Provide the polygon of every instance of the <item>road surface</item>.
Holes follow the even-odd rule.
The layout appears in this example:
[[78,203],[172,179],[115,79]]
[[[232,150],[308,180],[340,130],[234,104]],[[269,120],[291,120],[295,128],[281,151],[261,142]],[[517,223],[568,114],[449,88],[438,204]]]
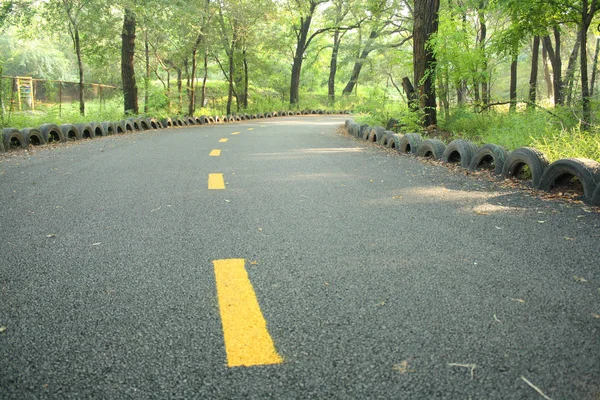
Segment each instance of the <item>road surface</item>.
[[521,191],[374,146],[338,132],[345,118],[333,116],[298,116],[122,135],[34,151],[0,154],[0,399],[58,398],[228,398],[537,399],[600,399],[600,214],[588,207],[557,201],[546,201]]

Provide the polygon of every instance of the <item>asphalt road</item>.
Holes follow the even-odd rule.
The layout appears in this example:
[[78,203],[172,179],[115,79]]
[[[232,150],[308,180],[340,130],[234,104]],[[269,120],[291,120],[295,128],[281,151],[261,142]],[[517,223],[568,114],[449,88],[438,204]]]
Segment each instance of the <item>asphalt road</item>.
[[[67,398],[231,398],[534,399],[546,397],[554,399],[600,399],[600,214],[586,206],[545,200],[528,194],[380,148],[338,133],[343,117],[323,116],[281,118],[203,127],[188,127],[110,137],[49,149],[0,155],[0,399]],[[283,363],[229,368],[213,260],[242,259],[272,341]],[[225,190],[208,190],[208,174],[222,173]],[[212,149],[222,149],[219,157],[208,156]]]

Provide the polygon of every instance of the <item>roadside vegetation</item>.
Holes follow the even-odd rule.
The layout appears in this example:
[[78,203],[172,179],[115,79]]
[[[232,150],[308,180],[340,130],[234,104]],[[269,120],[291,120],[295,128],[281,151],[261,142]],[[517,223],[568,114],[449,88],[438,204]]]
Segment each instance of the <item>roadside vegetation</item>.
[[[496,143],[510,150],[529,145],[542,150],[550,160],[568,157],[584,157],[600,160],[600,97],[598,93],[597,63],[600,46],[598,0],[521,1],[517,0],[480,1],[380,0],[193,0],[184,2],[115,0],[6,0],[0,6],[0,76],[0,127],[24,128],[49,123],[71,123],[114,120],[133,115],[160,117],[176,115],[212,115],[310,109],[353,110],[357,122],[386,126],[390,119],[398,120],[399,129],[447,139],[464,138],[479,144]],[[40,80],[32,111],[30,105],[16,104],[15,76],[28,76]],[[92,83],[110,85],[117,89],[101,97],[89,88]],[[60,83],[61,101],[56,99]]]

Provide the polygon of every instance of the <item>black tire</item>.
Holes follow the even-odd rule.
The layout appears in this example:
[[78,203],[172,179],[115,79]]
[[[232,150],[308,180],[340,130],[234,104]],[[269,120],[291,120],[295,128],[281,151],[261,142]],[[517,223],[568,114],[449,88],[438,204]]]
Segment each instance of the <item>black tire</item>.
[[79,130],[75,125],[69,124],[64,124],[60,126],[60,128],[66,140],[81,140],[82,136],[81,137],[81,133]]
[[6,128],[2,130],[2,139],[5,150],[8,151],[14,149],[20,148],[27,149],[27,144],[20,130],[13,128]]
[[46,143],[59,142],[65,142],[66,140],[59,126],[54,124],[44,124],[39,127],[39,129],[43,136]]
[[344,125],[346,129],[347,130],[348,130],[350,126],[354,121],[351,119],[346,119]]
[[386,129],[383,133],[382,138],[383,138],[380,144],[385,147],[389,147],[389,143],[395,133],[391,131],[387,130]]
[[522,147],[511,152],[505,161],[502,174],[506,178],[510,179],[512,178],[523,179],[520,176],[525,166],[529,168],[531,175],[532,186],[537,188],[545,169],[548,167],[549,163],[545,155],[535,148],[527,147]]
[[167,118],[163,118],[161,121],[162,126],[166,128],[174,126],[173,125],[173,120],[169,117],[165,117]]
[[171,118],[173,122],[173,126],[177,127],[181,127],[185,125],[184,120],[178,116],[176,116]]
[[368,141],[378,143],[382,140],[383,133],[385,132],[385,128],[378,126],[372,128],[369,134]]
[[152,128],[152,124],[150,122],[150,118],[140,118],[140,129],[143,131],[149,131],[150,129],[154,129],[156,128]]
[[598,184],[592,195],[591,201],[591,205],[598,206],[600,206],[600,184]]
[[210,116],[208,118],[210,124],[216,124],[217,122],[214,117]]
[[393,134],[389,140],[388,141],[387,147],[394,149],[397,149],[397,146],[401,139],[402,139],[403,135],[399,134]]
[[94,133],[94,137],[102,137],[107,135],[107,134],[102,124],[98,123],[92,123],[90,124],[92,128]]
[[600,182],[600,163],[594,160],[582,158],[569,158],[558,160],[549,165],[544,171],[538,185],[538,189],[550,192],[555,186],[566,183],[575,177],[577,178],[583,187],[584,196],[587,201],[591,202],[594,191]]
[[467,168],[469,167],[474,154],[477,152],[477,146],[471,142],[462,139],[458,139],[451,142],[446,148],[442,156],[441,160],[446,163],[458,164],[462,167]]
[[188,117],[185,117],[185,121],[187,122],[187,125],[196,125],[196,121],[194,117],[190,116],[186,116]]
[[131,117],[133,118],[128,118],[127,121],[129,121],[133,127],[134,132],[135,131],[139,131],[141,130],[140,121],[138,118],[135,118]]
[[76,127],[79,131],[82,139],[93,139],[95,136],[94,130],[91,125],[87,124],[77,124]]
[[473,156],[469,168],[474,171],[480,169],[485,169],[492,170],[497,175],[501,175],[505,161],[509,153],[505,148],[494,144],[486,144],[477,150]]
[[121,123],[123,130],[124,128],[124,132],[134,132],[135,130],[135,128],[131,121],[127,120],[123,120],[119,122]]
[[109,135],[113,135],[117,133],[117,126],[115,123],[111,122],[104,122],[101,124],[107,136]]
[[47,144],[43,136],[39,130],[35,128],[25,128],[21,130],[27,148],[30,145],[35,146]]
[[372,127],[367,124],[364,124],[360,126],[359,137],[363,139],[364,140],[368,140],[369,135],[372,128]]
[[396,149],[399,153],[406,154],[416,154],[419,147],[423,140],[420,134],[414,133],[405,133],[396,145]]
[[445,151],[446,147],[445,143],[438,139],[427,139],[421,143],[417,151],[416,155],[420,157],[431,158],[437,160],[441,158]]
[[125,123],[122,121],[118,121],[113,123],[114,125],[116,135],[117,134],[123,134],[127,131]]

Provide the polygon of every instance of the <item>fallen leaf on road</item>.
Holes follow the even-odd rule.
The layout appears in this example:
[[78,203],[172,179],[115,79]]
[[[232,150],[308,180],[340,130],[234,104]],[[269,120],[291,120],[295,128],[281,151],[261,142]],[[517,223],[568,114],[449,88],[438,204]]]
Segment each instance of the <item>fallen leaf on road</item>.
[[474,212],[477,214],[475,215],[491,215],[487,212],[479,211]]
[[264,230],[262,228],[258,228],[259,232],[260,231]]
[[501,321],[496,315],[495,313],[493,316],[493,317],[496,321],[500,323]]
[[93,243],[92,246],[98,246],[102,244],[102,242],[96,242],[98,243]]
[[595,313],[592,313],[592,316],[597,319],[600,319],[600,315]]
[[568,241],[575,241],[575,238],[567,237],[565,235],[564,239]]
[[225,199],[224,201],[228,203],[230,203],[230,200]]
[[496,226],[495,228],[498,230],[502,230],[504,228]]
[[257,265],[258,263],[258,261],[251,261],[250,264],[253,265]]
[[510,300],[521,303],[525,303],[525,300],[521,299],[510,298],[512,299]]
[[153,209],[150,211],[151,213],[159,210],[163,207],[161,206],[155,209]]
[[471,379],[475,378],[474,377],[474,369],[476,368],[476,364],[466,364],[448,363],[449,366],[466,368],[470,369],[471,375]]
[[546,222],[547,221],[536,221],[541,224],[542,224]]
[[577,282],[585,283],[589,281],[585,279],[586,278],[575,276],[573,276],[573,279]]
[[521,376],[521,379],[528,385],[544,398],[544,399],[548,400],[552,400],[552,399],[542,392],[542,390],[536,386],[523,376]]
[[45,238],[54,238],[57,236],[53,234],[49,234],[45,236],[47,237]]
[[0,329],[0,333],[2,333],[6,331],[7,330],[6,326],[1,326]]
[[393,199],[403,199],[403,196],[394,196]]
[[410,365],[408,360],[404,360],[399,364],[394,364],[392,368],[393,370],[397,371],[401,374],[409,373],[413,373],[416,371],[413,369],[409,369]]
[[330,284],[328,282],[324,282],[325,287],[326,286],[330,286]]

